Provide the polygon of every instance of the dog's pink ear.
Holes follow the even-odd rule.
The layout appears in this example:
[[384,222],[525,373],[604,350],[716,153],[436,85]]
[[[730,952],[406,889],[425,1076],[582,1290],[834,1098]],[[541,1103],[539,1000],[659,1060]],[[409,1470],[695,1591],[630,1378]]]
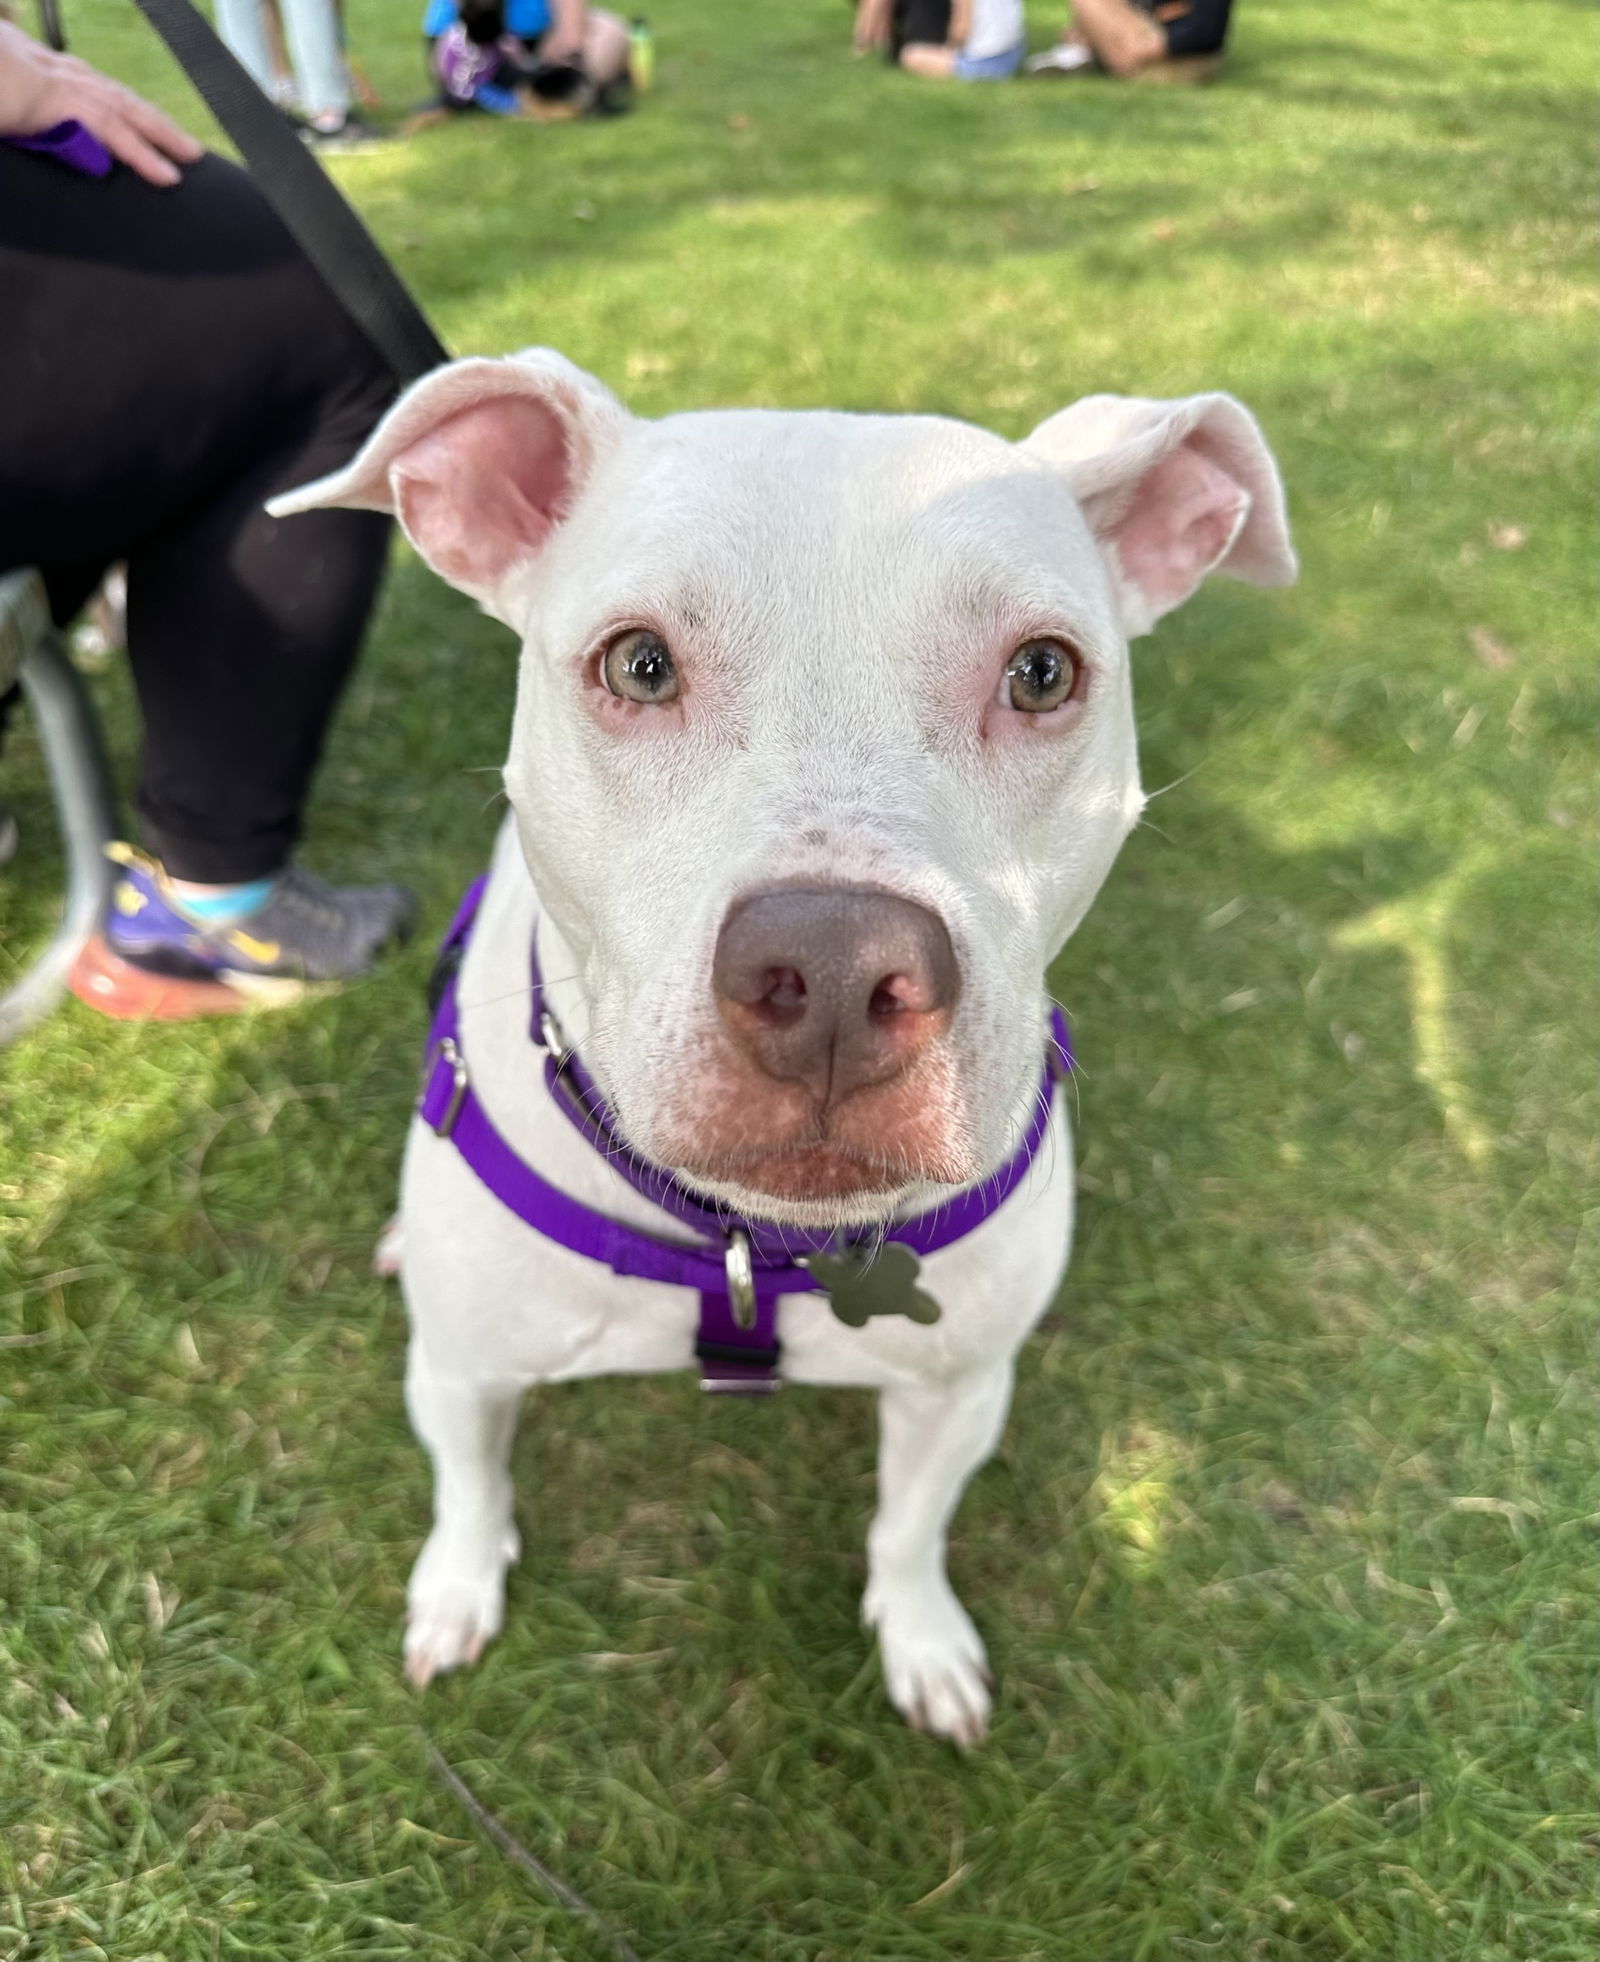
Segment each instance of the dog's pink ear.
[[1127,634],[1139,635],[1192,594],[1208,573],[1218,570],[1262,586],[1289,585],[1297,575],[1279,472],[1258,426],[1244,406],[1226,394],[1210,393],[1171,402],[1101,395],[1084,398],[1041,424],[1022,445],[1061,469],[1114,568]]
[[328,477],[272,500],[268,509],[278,517],[322,506],[343,506],[392,512],[423,559],[444,578],[491,608],[508,574],[535,556],[574,506],[597,460],[621,434],[628,413],[601,384],[552,351],[534,348],[511,358],[460,360],[422,379],[400,398],[349,465]]

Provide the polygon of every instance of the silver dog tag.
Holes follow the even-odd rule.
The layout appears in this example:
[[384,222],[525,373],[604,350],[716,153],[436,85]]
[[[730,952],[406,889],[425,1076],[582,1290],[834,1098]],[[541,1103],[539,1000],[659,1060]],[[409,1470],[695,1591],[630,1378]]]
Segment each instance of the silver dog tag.
[[849,1327],[860,1327],[875,1316],[904,1315],[915,1322],[927,1324],[938,1320],[942,1311],[936,1300],[916,1285],[921,1266],[916,1254],[901,1243],[891,1241],[878,1246],[848,1247],[838,1254],[815,1254],[803,1257],[801,1264],[826,1288],[834,1315]]

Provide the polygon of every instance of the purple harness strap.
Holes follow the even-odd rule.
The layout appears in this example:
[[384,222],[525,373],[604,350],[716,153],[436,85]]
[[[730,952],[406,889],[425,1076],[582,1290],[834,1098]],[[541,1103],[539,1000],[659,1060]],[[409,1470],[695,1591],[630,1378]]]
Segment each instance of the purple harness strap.
[[[806,1255],[840,1252],[840,1236],[736,1216],[690,1190],[674,1175],[644,1159],[618,1134],[605,1100],[575,1055],[566,1051],[548,1006],[535,952],[530,948],[532,1041],[544,1053],[547,1088],[563,1114],[632,1186],[700,1239],[688,1245],[623,1224],[573,1199],[526,1164],[498,1132],[472,1089],[461,1044],[457,975],[487,881],[481,877],[470,886],[440,947],[438,972],[446,977],[429,1033],[418,1112],[438,1135],[451,1141],[483,1184],[524,1223],[554,1241],[623,1275],[692,1288],[701,1296],[697,1353],[706,1390],[765,1394],[780,1387],[777,1309],[780,1295],[819,1290],[822,1284],[800,1263]],[[1027,1131],[1016,1152],[993,1177],[880,1235],[924,1256],[963,1238],[1000,1208],[1028,1172],[1047,1130],[1056,1082],[1073,1066],[1069,1035],[1060,1009],[1052,1009],[1047,1059]]]
[[76,121],[64,121],[31,136],[7,136],[0,139],[12,147],[43,154],[68,167],[90,176],[100,178],[109,175],[115,161],[104,144]]

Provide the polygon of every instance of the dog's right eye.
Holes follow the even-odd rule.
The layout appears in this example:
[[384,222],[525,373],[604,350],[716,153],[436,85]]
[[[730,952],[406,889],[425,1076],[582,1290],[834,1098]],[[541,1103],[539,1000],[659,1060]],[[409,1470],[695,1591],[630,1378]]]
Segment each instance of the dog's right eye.
[[664,640],[651,630],[635,629],[621,634],[607,646],[600,668],[607,689],[615,696],[644,705],[661,705],[674,701],[681,692],[673,658]]

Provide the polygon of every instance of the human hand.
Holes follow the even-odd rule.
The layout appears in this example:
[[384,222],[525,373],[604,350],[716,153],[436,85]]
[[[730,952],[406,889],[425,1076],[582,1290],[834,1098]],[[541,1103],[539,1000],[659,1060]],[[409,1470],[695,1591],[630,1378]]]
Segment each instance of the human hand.
[[193,163],[203,154],[201,145],[153,105],[76,57],[52,51],[13,26],[0,22],[0,135],[34,136],[64,121],[77,121],[116,157],[153,185],[167,187],[179,182],[178,163]]
[[890,0],[858,0],[852,39],[852,53],[860,55],[886,47],[889,41],[891,20]]

